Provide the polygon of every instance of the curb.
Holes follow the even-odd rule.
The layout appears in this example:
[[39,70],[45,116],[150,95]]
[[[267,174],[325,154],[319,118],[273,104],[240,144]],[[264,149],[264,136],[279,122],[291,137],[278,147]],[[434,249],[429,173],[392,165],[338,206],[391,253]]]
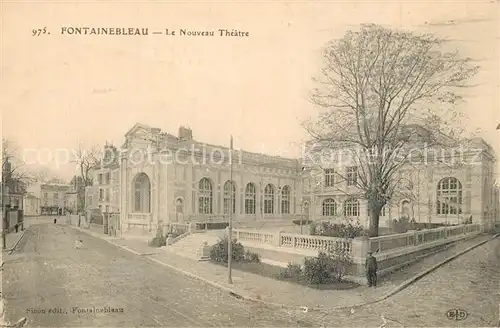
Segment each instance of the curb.
[[10,255],[12,255],[13,252],[16,248],[26,233],[28,228],[27,228],[24,230],[23,231],[18,239],[11,248],[4,250]]
[[239,298],[269,306],[286,309],[293,309],[300,310],[305,313],[312,311],[327,312],[332,310],[351,309],[380,302],[394,295],[425,276],[434,271],[438,268],[464,254],[500,236],[500,234],[497,234],[490,238],[477,244],[473,245],[462,251],[454,255],[449,257],[426,270],[418,274],[407,280],[392,290],[380,297],[371,301],[355,304],[348,306],[340,306],[328,308],[320,307],[306,307],[292,306],[284,304],[269,302],[249,296],[239,292],[236,292],[232,289],[228,287],[191,273],[156,259],[148,258],[148,260],[172,269],[183,274],[206,283],[215,287],[223,290]]
[[[500,236],[499,232],[492,237],[484,241],[479,242],[456,254],[451,256],[414,276],[388,292],[382,296],[371,301],[345,306],[340,306],[328,308],[320,307],[294,306],[266,301],[249,296],[223,285],[184,270],[156,259],[146,257],[147,260],[156,263],[174,270],[185,275],[203,282],[214,287],[225,291],[237,298],[259,303],[268,306],[285,309],[294,309],[299,310],[305,313],[312,311],[326,312],[334,310],[349,309],[357,308],[363,306],[380,302],[394,295],[433,271],[447,263],[472,250],[491,241]],[[103,239],[109,243],[139,256],[153,255],[157,253],[140,253],[129,248],[129,247],[117,244],[110,240]],[[94,236],[102,239],[100,236]]]
[[98,238],[118,247],[123,249],[136,255],[143,256],[153,255],[157,253],[152,252],[146,253],[141,253],[134,250],[126,246],[115,243],[114,240],[106,239],[99,235],[89,230],[85,230],[84,228],[75,227],[71,225],[65,225],[67,226],[83,233],[85,233],[96,238]]

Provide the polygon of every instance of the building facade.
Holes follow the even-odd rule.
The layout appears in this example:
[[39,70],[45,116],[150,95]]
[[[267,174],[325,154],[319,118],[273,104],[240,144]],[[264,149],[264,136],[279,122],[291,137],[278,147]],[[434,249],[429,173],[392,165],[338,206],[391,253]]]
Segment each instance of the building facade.
[[11,164],[8,159],[3,162],[2,175],[2,182],[0,187],[1,191],[1,207],[4,208],[7,204],[12,208],[23,209],[24,205],[23,206],[24,197],[27,188],[26,183],[19,178],[13,176],[12,164]]
[[42,215],[64,215],[67,204],[67,193],[74,191],[71,186],[67,184],[53,183],[44,183],[46,184],[41,184],[40,189],[41,196],[40,213]]
[[[177,136],[137,123],[125,136],[126,141],[119,153],[119,165],[110,169],[96,168],[95,175],[103,174],[103,183],[88,188],[87,201],[97,195],[106,202],[100,202],[101,208],[108,202],[106,188],[111,190],[109,204],[110,208],[118,207],[124,230],[130,225],[145,225],[153,229],[159,224],[170,222],[227,222],[230,214],[235,225],[264,220],[292,220],[301,210],[302,186],[302,172],[299,160],[276,157],[236,150],[232,152],[232,171],[229,158],[230,154],[228,147],[209,145],[194,140],[190,129],[181,127]],[[111,184],[106,182],[110,173]],[[117,167],[118,175],[112,178]],[[114,194],[113,190],[119,191],[118,195]]]
[[104,148],[104,155],[102,161],[91,172],[92,186],[86,189],[86,210],[98,210],[102,213],[120,213],[120,177],[119,156],[120,154],[116,147],[107,144]]
[[[382,209],[379,221],[379,226],[389,226],[393,220],[405,217],[416,222],[431,223],[459,224],[470,218],[476,223],[483,223],[489,227],[498,219],[498,199],[496,195],[494,166],[495,160],[493,149],[480,138],[468,140],[457,148],[447,148],[441,145],[428,148],[430,131],[421,126],[412,126],[416,130],[408,144],[407,149],[410,153],[394,175],[397,185],[390,200]],[[361,224],[368,228],[370,214],[364,194],[358,187],[360,176],[360,165],[345,153],[337,154],[332,161],[320,169],[312,168],[304,182],[306,198],[312,205],[311,215],[316,219],[340,216],[348,216],[358,218]],[[440,136],[446,141],[447,136]]]
[[[358,218],[363,226],[368,226],[369,218],[368,206],[363,194],[356,185],[359,174],[357,165],[330,161],[326,167],[304,167],[304,161],[237,150],[230,151],[228,147],[206,144],[195,140],[190,129],[181,126],[176,136],[142,124],[137,124],[125,134],[125,142],[120,150],[113,148],[112,152],[117,160],[94,168],[94,185],[86,189],[87,209],[99,209],[103,212],[119,212],[124,231],[136,226],[147,226],[151,232],[159,225],[169,222],[227,222],[230,216],[236,226],[250,226],[256,222],[288,222],[299,216],[315,220],[329,219],[346,216]],[[494,187],[494,155],[491,147],[481,139],[474,139],[469,141],[461,155],[466,165],[450,165],[444,161],[438,150],[431,156],[417,163],[414,156],[412,162],[401,166],[396,175],[399,182],[397,191],[381,212],[380,226],[388,226],[393,219],[404,217],[420,222],[461,223],[472,216],[473,221],[492,225],[498,218],[498,191]],[[428,131],[418,125],[418,138],[409,142],[409,147],[420,147]]]
[[23,204],[24,216],[35,216],[40,214],[41,200],[41,184],[36,184],[28,186],[26,196],[25,194]]

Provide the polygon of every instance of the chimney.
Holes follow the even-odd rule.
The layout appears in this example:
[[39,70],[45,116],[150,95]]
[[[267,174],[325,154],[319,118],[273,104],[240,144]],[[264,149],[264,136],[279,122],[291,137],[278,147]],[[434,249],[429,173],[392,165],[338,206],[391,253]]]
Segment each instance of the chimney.
[[192,140],[192,130],[189,128],[182,126],[179,128],[178,137],[181,140]]
[[7,158],[4,163],[3,167],[3,171],[2,174],[4,175],[4,179],[7,180],[9,180],[11,176],[10,177],[12,168],[11,165],[11,164]]

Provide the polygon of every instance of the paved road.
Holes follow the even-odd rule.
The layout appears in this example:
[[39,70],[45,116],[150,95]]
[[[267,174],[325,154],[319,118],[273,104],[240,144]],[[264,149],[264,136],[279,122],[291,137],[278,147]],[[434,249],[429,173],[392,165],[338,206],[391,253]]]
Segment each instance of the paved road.
[[[250,326],[284,327],[297,326],[286,313],[238,300],[216,289],[116,247],[104,241],[59,224],[35,224],[30,227],[15,253],[5,258],[3,290],[7,303],[6,320],[15,321],[25,315],[28,319],[28,326],[79,327],[173,326],[177,327]],[[83,240],[84,248],[76,250],[74,245],[77,238]],[[118,312],[89,313],[94,308]],[[312,326],[302,322],[299,326]]]
[[[436,270],[394,296],[382,302],[355,309],[354,315],[349,310],[335,311],[324,318],[331,326],[352,327],[378,327],[382,324],[381,313],[385,318],[397,320],[388,322],[386,327],[500,327],[500,237],[461,256]],[[445,314],[448,309],[464,309],[468,314],[467,320],[457,321],[447,319]]]

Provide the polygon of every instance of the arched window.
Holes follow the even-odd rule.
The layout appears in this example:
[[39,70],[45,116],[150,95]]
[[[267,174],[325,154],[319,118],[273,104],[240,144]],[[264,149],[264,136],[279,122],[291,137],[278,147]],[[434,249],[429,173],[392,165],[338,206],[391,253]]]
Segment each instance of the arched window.
[[274,212],[274,189],[273,185],[269,184],[265,186],[264,195],[264,214],[273,214]]
[[290,214],[290,201],[291,195],[290,188],[289,186],[285,186],[282,188],[281,206],[281,214]]
[[453,177],[448,177],[439,181],[437,188],[437,192],[436,211],[437,214],[453,214],[462,213],[462,186],[461,182],[457,179]]
[[134,184],[134,205],[133,212],[138,213],[150,213],[150,198],[151,186],[149,178],[145,173],[140,173],[135,177]]
[[350,217],[355,217],[359,216],[359,201],[351,199],[344,201],[344,215]]
[[213,189],[211,181],[207,178],[204,178],[200,180],[199,185],[199,191],[198,189],[199,195],[198,201],[199,203],[199,213],[202,214],[212,214]]
[[248,183],[245,190],[245,214],[255,214],[256,210],[256,188],[254,184],[252,183]]
[[336,203],[334,199],[330,198],[323,200],[322,209],[322,215],[325,216],[332,216],[336,215]]
[[224,214],[229,214],[230,212],[231,207],[233,215],[236,211],[235,212],[236,198],[235,200],[236,194],[236,189],[235,182],[231,183],[231,181],[226,181],[224,185]]

